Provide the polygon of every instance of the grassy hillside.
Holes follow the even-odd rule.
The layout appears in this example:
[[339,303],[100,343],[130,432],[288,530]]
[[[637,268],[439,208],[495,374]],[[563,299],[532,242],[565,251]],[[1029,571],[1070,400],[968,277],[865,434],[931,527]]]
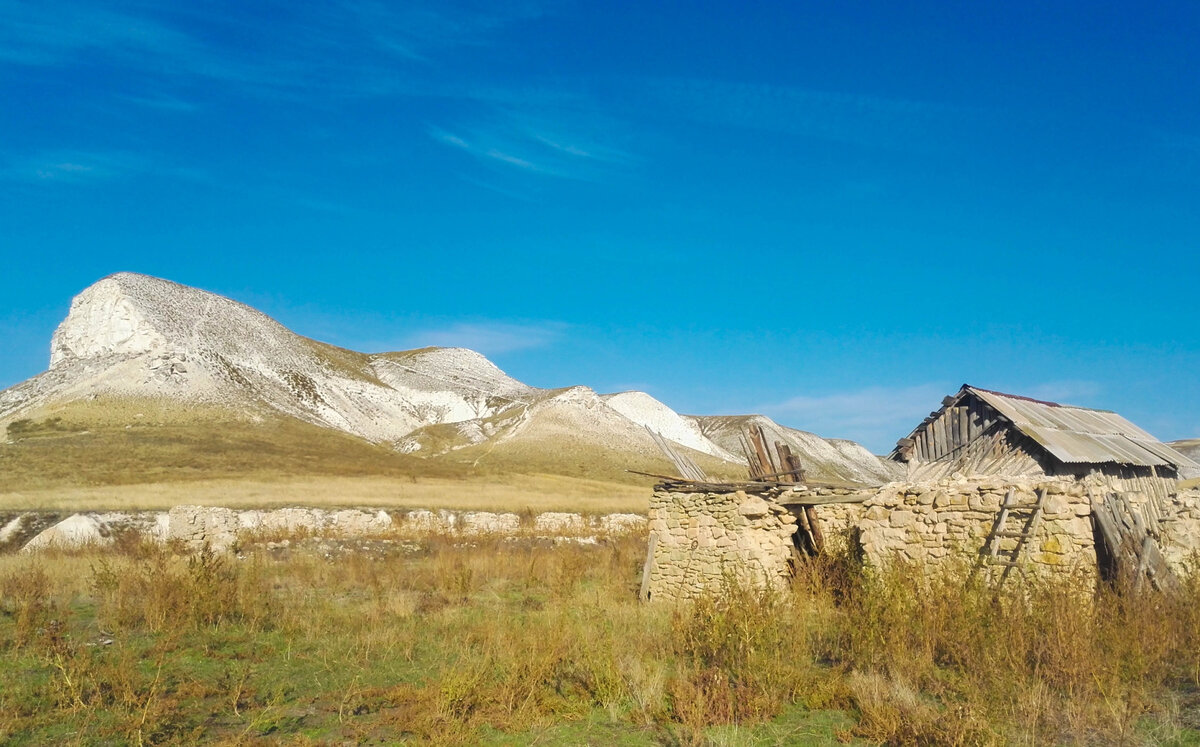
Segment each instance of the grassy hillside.
[[0,492],[54,487],[119,485],[221,479],[267,480],[300,475],[329,476],[382,476],[408,479],[418,474],[437,476],[440,468],[351,436],[274,414],[240,415],[205,407],[183,408],[147,402],[77,402],[37,413],[31,418],[9,422],[5,428],[10,442],[0,445]]
[[[28,418],[1,424],[9,442],[0,444],[0,509],[157,509],[185,503],[237,506],[314,505],[399,506],[491,510],[645,511],[651,480],[627,474],[619,458],[550,447],[501,452],[496,460],[471,451],[430,459],[404,454],[342,433],[269,412],[241,414],[204,406],[182,407],[173,402],[94,400],[43,410]],[[657,471],[668,469],[665,459],[637,464]]]

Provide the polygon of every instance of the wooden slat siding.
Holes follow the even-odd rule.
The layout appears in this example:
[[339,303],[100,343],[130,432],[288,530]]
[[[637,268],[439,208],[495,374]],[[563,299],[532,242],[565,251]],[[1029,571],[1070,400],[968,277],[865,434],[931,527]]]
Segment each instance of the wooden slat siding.
[[929,425],[933,435],[934,451],[933,449],[933,461],[939,460],[944,452],[942,444],[942,437],[941,418],[937,418]]
[[1165,561],[1157,544],[1149,533],[1140,516],[1124,494],[1115,492],[1106,492],[1101,499],[1090,493],[1093,506],[1093,518],[1100,531],[1102,539],[1115,561],[1118,576],[1136,592],[1147,579],[1156,590],[1178,588],[1179,581]]
[[969,409],[966,407],[959,407],[959,442],[961,446],[967,445],[970,441]]
[[954,438],[956,433],[954,408],[947,408],[943,418],[945,452],[942,457],[948,456],[954,451]]

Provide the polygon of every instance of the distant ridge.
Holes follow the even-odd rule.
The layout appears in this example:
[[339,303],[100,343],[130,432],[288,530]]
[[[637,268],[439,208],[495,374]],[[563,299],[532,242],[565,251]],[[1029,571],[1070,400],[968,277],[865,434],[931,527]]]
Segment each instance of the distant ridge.
[[[255,309],[219,295],[149,276],[123,272],[104,278],[75,296],[67,317],[53,334],[49,370],[0,393],[0,427],[26,420],[36,432],[39,422],[55,417],[70,426],[42,427],[43,442],[65,427],[67,432],[95,434],[106,429],[141,427],[146,412],[153,412],[154,422],[173,426],[176,440],[216,422],[237,422],[238,432],[279,453],[290,447],[273,439],[288,419],[347,435],[408,460],[406,469],[420,471],[423,464],[459,465],[501,473],[541,473],[629,481],[625,468],[670,471],[647,429],[680,446],[713,475],[745,476],[735,433],[752,418],[685,417],[642,391],[601,395],[588,388],[538,389],[514,380],[479,353],[461,348],[433,348],[372,354],[360,353],[301,337]],[[810,475],[880,483],[891,476],[890,465],[852,442],[832,441],[781,426],[761,416],[751,416],[802,456]],[[147,474],[164,472],[148,463]]]

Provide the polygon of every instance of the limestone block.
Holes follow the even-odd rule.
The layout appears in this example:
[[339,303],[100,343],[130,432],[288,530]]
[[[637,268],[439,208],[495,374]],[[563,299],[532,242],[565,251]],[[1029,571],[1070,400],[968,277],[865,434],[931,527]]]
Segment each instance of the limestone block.
[[[544,512],[534,517],[534,527],[535,531],[546,533],[553,533],[567,531],[580,531],[586,529],[586,523],[580,514],[567,512]],[[665,531],[665,521],[662,527]]]
[[393,527],[392,517],[385,511],[370,512],[357,510],[340,510],[332,513],[329,517],[328,527],[331,532],[344,536],[365,536],[390,531]]
[[864,515],[864,519],[868,521],[881,521],[886,520],[891,512],[889,509],[883,506],[876,505],[869,508]]
[[917,519],[917,515],[913,511],[905,510],[898,510],[890,512],[889,521],[892,527],[902,527],[909,526],[915,523]]
[[738,513],[749,518],[755,518],[767,515],[770,510],[770,504],[758,496],[747,496],[738,507]]
[[466,534],[513,534],[519,529],[519,516],[514,513],[466,512],[461,515],[460,520],[461,531]]
[[1043,510],[1047,516],[1055,516],[1072,512],[1069,504],[1066,498],[1062,495],[1048,495],[1043,504]]
[[168,524],[167,537],[169,541],[173,540],[181,542],[185,548],[191,551],[199,550],[206,544],[215,551],[224,552],[233,545],[241,528],[237,513],[228,508],[191,506],[173,506],[168,515]]
[[94,546],[111,544],[113,540],[110,527],[93,516],[82,514],[75,514],[42,531],[24,545],[21,552],[30,552],[51,549],[75,549],[87,546]]
[[891,508],[900,505],[903,501],[901,495],[895,492],[888,492],[879,494],[874,501],[875,505]]
[[326,527],[327,515],[322,509],[284,508],[262,513],[259,530],[278,531],[289,533],[316,532]]

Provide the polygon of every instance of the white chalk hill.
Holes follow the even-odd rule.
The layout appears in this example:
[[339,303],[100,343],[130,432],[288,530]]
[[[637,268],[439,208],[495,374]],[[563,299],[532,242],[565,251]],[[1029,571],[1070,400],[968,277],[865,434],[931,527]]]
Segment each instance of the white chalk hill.
[[[262,423],[262,437],[268,441],[281,418],[340,432],[415,458],[411,463],[451,462],[499,472],[533,472],[613,479],[627,468],[660,471],[670,470],[646,429],[651,429],[675,443],[713,476],[744,477],[744,465],[733,434],[734,420],[683,417],[645,393],[633,392],[602,396],[583,386],[543,391],[514,380],[477,352],[459,348],[435,348],[367,355],[304,338],[250,307],[215,294],[144,275],[121,272],[91,285],[74,299],[68,316],[53,335],[49,371],[0,393],[0,425],[62,413],[71,416],[73,403],[120,403],[124,414],[152,405],[159,421],[173,413],[215,413],[247,423]],[[828,441],[762,421],[786,436],[816,475],[875,478],[886,473],[886,466],[855,443]]]

